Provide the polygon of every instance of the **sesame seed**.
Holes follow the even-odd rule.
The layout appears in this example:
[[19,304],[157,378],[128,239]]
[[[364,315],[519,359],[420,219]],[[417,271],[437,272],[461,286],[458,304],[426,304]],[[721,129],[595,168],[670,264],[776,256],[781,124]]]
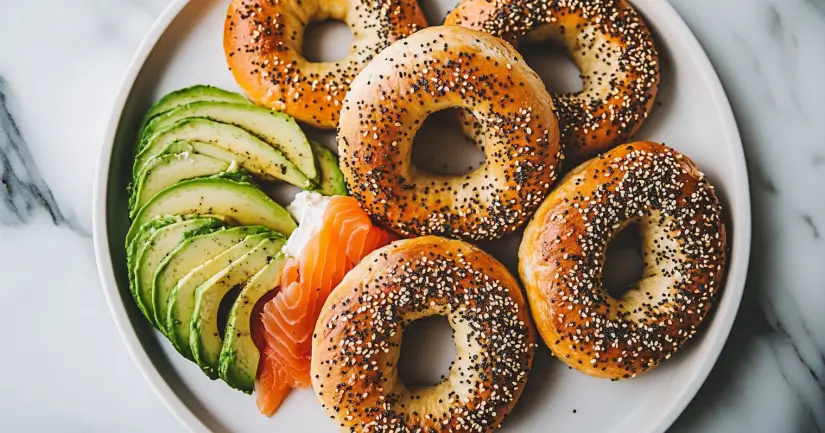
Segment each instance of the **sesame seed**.
[[[541,207],[528,228],[524,242],[533,248],[522,248],[519,259],[538,271],[522,275],[534,311],[549,311],[547,318],[535,317],[554,330],[555,336],[545,343],[570,366],[590,374],[615,379],[628,378],[649,370],[670,357],[693,335],[711,307],[713,298],[720,290],[726,254],[725,230],[720,204],[708,180],[687,157],[664,145],[647,142],[636,142],[619,147],[589,162],[564,180]],[[618,299],[611,297],[602,286],[602,272],[607,244],[629,222],[639,223],[644,264],[643,277]],[[553,290],[541,289],[552,284]]]
[[[356,77],[344,102],[338,136],[341,168],[350,192],[372,217],[403,236],[436,235],[475,241],[500,238],[524,225],[546,196],[559,171],[561,156],[558,128],[550,96],[544,85],[509,44],[481,32],[459,27],[433,27],[414,34],[383,51]],[[410,162],[411,147],[416,133],[429,114],[447,108],[459,108],[475,143],[486,154],[486,162],[472,173],[458,176],[437,175],[420,170]]]
[[[354,8],[339,8],[328,2],[315,2],[260,0],[234,0],[226,17],[227,34],[226,49],[229,66],[241,87],[251,96],[266,95],[255,98],[257,103],[288,114],[308,124],[327,129],[337,128],[342,102],[352,80],[373,58],[391,44],[427,26],[417,1],[378,2],[365,0],[353,0]],[[340,19],[352,29],[355,39],[349,55],[343,60],[325,63],[311,63],[302,55],[302,43],[305,29],[302,24],[314,19]]]
[[659,76],[658,54],[651,34],[642,18],[628,2],[619,0],[465,0],[446,18],[446,24],[459,25],[481,30],[517,44],[528,35],[575,33],[575,38],[564,38],[568,51],[577,53],[573,59],[578,63],[584,85],[583,91],[552,95],[560,125],[566,158],[575,164],[627,141],[638,129],[649,113],[658,90]]
[[[316,392],[331,416],[353,431],[457,431],[486,432],[499,425],[512,408],[528,377],[535,346],[524,299],[515,280],[501,264],[478,248],[463,242],[429,236],[396,242],[371,254],[345,278],[329,299],[336,307],[327,305],[320,321],[325,332],[314,338],[313,374],[329,379],[312,381]],[[396,371],[404,327],[415,319],[443,314],[451,325],[458,355],[439,384],[428,388],[407,388],[399,379]]]

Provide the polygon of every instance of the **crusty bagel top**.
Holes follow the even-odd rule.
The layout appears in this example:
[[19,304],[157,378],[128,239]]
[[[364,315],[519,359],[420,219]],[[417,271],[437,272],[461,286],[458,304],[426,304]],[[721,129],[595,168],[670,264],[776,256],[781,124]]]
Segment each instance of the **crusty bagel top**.
[[[460,241],[429,236],[399,241],[372,253],[347,275],[325,303],[313,339],[312,374],[315,391],[330,415],[344,427],[353,431],[493,431],[515,404],[526,382],[534,350],[534,336],[525,302],[518,283],[502,264],[475,246]],[[411,321],[434,314],[444,315],[450,321],[458,354],[449,376],[436,386],[409,390],[398,377],[397,366],[404,326]]]
[[[399,233],[407,236],[432,234],[473,240],[498,238],[515,230],[527,221],[546,195],[555,179],[561,155],[557,122],[550,97],[539,78],[508,43],[484,33],[456,26],[428,28],[392,45],[363,70],[352,84],[342,111],[338,139],[341,167],[351,192],[372,216]],[[485,133],[482,147],[488,159],[480,168],[466,175],[444,176],[419,170],[410,161],[413,138],[427,116],[433,112],[454,107],[471,109]]]
[[583,91],[553,95],[565,148],[566,163],[576,164],[627,141],[639,128],[650,111],[658,91],[659,75],[658,53],[651,33],[642,18],[626,0],[464,0],[447,18],[446,23],[479,29],[517,44],[522,41],[535,42],[551,39],[565,47],[579,68],[583,82]]
[[[283,111],[301,121],[320,128],[333,129],[337,127],[341,104],[350,83],[364,66],[391,43],[427,26],[416,0],[232,0],[227,15],[224,32],[224,47],[229,65],[237,82],[254,102],[276,110]],[[302,52],[306,26],[314,21],[322,21],[329,19],[344,21],[352,31],[354,40],[349,54],[341,60],[329,62],[313,62],[306,60]]]
[[[630,377],[648,370],[670,356],[694,333],[709,310],[722,282],[726,257],[726,232],[720,204],[709,181],[689,158],[664,145],[648,142],[636,142],[621,146],[576,168],[562,180],[528,225],[519,253],[520,274],[527,290],[535,322],[545,341],[559,358],[587,373],[616,379]],[[645,267],[643,278],[619,299],[612,298],[602,287],[602,275],[607,244],[616,232],[631,220],[639,220],[645,241],[642,250]]]

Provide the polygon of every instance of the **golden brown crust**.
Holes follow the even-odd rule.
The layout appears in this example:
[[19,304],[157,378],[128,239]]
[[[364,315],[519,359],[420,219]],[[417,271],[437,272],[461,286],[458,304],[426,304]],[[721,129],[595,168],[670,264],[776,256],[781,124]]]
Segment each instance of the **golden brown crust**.
[[[528,225],[519,252],[519,266],[536,325],[545,342],[559,359],[587,374],[614,379],[628,378],[649,370],[668,358],[694,334],[709,310],[722,282],[726,252],[726,239],[721,207],[709,182],[690,159],[663,145],[649,142],[636,142],[619,147],[578,167],[565,177],[551,194]],[[602,271],[607,243],[625,223],[633,220],[640,222],[645,270],[642,279],[619,299],[612,298],[602,287]]]
[[[499,262],[478,248],[464,242],[430,236],[398,241],[371,254],[349,273],[326,301],[317,324],[313,340],[312,369],[313,386],[320,402],[345,431],[460,431],[488,432],[495,429],[515,405],[523,389],[532,361],[535,339],[526,304],[517,281]],[[454,329],[457,357],[448,377],[433,388],[409,389],[399,380],[396,369],[404,326],[414,320],[435,314],[446,316]]]
[[[232,0],[227,15],[224,32],[224,47],[229,65],[237,82],[253,101],[268,108],[284,112],[303,122],[320,128],[333,129],[337,126],[341,104],[351,81],[372,58],[392,43],[426,26],[426,21],[416,1],[412,0]],[[307,61],[301,54],[305,27],[309,22],[326,19],[338,19],[346,22],[353,32],[355,39],[349,56],[337,62],[316,63]]]
[[[526,222],[545,196],[556,177],[561,154],[557,123],[550,98],[538,76],[525,64],[521,56],[508,43],[484,33],[460,27],[431,27],[392,45],[367,66],[352,84],[341,113],[338,142],[342,170],[350,190],[368,213],[402,235],[409,236],[432,234],[472,240],[495,239],[515,230]],[[449,177],[418,171],[409,160],[413,138],[426,117],[433,112],[456,107],[473,110],[485,135],[482,141],[487,160],[479,169],[466,175]]]
[[565,46],[582,73],[584,89],[580,92],[553,95],[568,164],[576,164],[627,141],[639,128],[650,111],[658,90],[659,76],[658,55],[650,32],[641,17],[626,0],[464,0],[447,18],[446,23],[478,29],[517,43],[524,39],[532,41],[551,39]]

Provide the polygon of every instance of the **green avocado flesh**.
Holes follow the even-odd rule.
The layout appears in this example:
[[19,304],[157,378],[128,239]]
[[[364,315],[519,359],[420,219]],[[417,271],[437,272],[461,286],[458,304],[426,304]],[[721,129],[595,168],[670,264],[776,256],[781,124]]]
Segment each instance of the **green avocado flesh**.
[[231,163],[192,151],[168,154],[152,159],[142,171],[134,184],[133,194],[130,198],[131,217],[153,197],[166,188],[184,180],[215,175],[226,171],[231,167]]
[[310,140],[291,116],[256,106],[240,94],[205,85],[195,85],[168,94],[155,103],[144,116],[136,142],[136,151],[129,188],[128,216],[132,221],[125,242],[129,287],[139,310],[171,343],[182,356],[197,364],[208,378],[221,379],[233,388],[249,394],[254,390],[260,355],[252,334],[259,310],[278,291],[286,257],[283,246],[298,225],[286,209],[267,195],[270,181],[284,182],[329,196],[347,194],[347,186],[334,152]]
[[279,254],[245,284],[231,309],[228,316],[223,345],[220,353],[219,370],[219,375],[227,384],[248,394],[253,391],[260,355],[258,348],[254,344],[251,329],[252,313],[255,306],[265,295],[279,286],[285,259],[284,254]]
[[198,287],[195,294],[195,303],[190,326],[190,348],[195,361],[209,377],[217,377],[219,360],[223,341],[223,330],[218,327],[218,311],[223,299],[233,288],[241,287],[263,268],[277,255],[285,242],[283,238],[264,240],[243,256],[236,260]]
[[305,134],[292,118],[282,113],[273,111],[246,103],[238,103],[207,101],[200,101],[179,106],[156,117],[147,125],[143,132],[142,147],[156,134],[182,120],[193,118],[201,118],[235,126],[242,129],[280,151],[311,181],[316,181],[318,176],[311,148]]
[[317,191],[322,194],[327,196],[342,195],[347,195],[347,189],[344,177],[339,167],[338,160],[331,150],[315,142],[311,142],[312,148],[317,160],[320,174]]
[[271,199],[253,184],[222,178],[199,178],[181,182],[165,189],[144,205],[135,217],[132,227],[127,235],[127,246],[137,234],[137,229],[144,223],[154,217],[168,215],[213,214],[228,217],[240,225],[262,225],[288,237],[297,226],[295,222],[286,210]]
[[167,94],[153,105],[147,112],[144,117],[140,130],[142,135],[145,128],[152,119],[179,106],[197,102],[207,101],[237,103],[238,104],[252,104],[245,97],[237,93],[227,91],[213,86],[203,85],[195,85],[190,87],[184,88]]
[[183,240],[187,233],[205,228],[218,229],[224,225],[220,220],[213,218],[196,218],[170,224],[156,230],[145,238],[145,242],[138,246],[134,263],[134,287],[137,301],[149,321],[156,326],[153,300],[152,295],[154,276],[160,264]]
[[165,335],[170,335],[170,331],[167,326],[166,315],[171,295],[176,284],[192,270],[229,249],[251,235],[271,232],[268,228],[257,226],[248,226],[246,227],[233,227],[188,237],[169,254],[159,265],[154,277],[152,300],[156,323]]
[[194,361],[194,357],[190,349],[190,326],[195,308],[196,296],[198,288],[223,269],[254,249],[259,244],[266,239],[278,238],[277,234],[271,232],[254,234],[247,236],[240,242],[221,253],[207,260],[194,268],[176,283],[169,295],[166,317],[166,328],[169,332],[168,336],[174,347],[184,356]]
[[168,146],[179,141],[193,141],[211,144],[233,154],[233,160],[249,172],[268,180],[282,180],[302,188],[309,188],[314,184],[280,151],[241,128],[201,118],[188,118],[180,121],[160,131],[149,139],[136,157],[133,172],[135,178],[152,159],[164,154]]

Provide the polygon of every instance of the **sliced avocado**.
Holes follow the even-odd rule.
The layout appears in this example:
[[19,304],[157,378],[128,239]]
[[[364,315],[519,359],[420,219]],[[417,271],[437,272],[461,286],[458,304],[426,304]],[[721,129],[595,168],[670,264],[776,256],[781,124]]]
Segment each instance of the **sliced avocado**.
[[253,184],[217,177],[201,178],[183,181],[165,189],[150,200],[137,214],[127,235],[127,246],[134,239],[140,226],[154,217],[164,215],[214,214],[230,218],[240,225],[262,225],[288,237],[296,227],[296,223],[285,209],[272,200]]
[[168,145],[160,155],[190,152],[208,156],[229,163],[235,162],[237,164],[245,160],[240,158],[235,154],[220,147],[212,144],[194,141],[177,141]]
[[136,177],[150,160],[164,153],[169,145],[178,141],[194,141],[212,144],[236,155],[237,163],[252,173],[259,175],[269,180],[282,180],[305,189],[311,187],[313,183],[280,151],[242,129],[238,127],[201,118],[189,118],[178,122],[152,136],[136,157],[132,177]]
[[195,295],[195,306],[190,325],[190,349],[196,362],[209,377],[217,377],[220,355],[223,342],[223,330],[219,329],[218,318],[218,310],[224,297],[235,287],[242,287],[278,253],[285,243],[285,239],[266,239],[249,252],[213,276],[198,288]]
[[347,195],[347,189],[343,174],[341,172],[337,158],[331,150],[315,142],[310,142],[311,146],[316,158],[320,174],[317,191],[322,194],[327,196],[340,195]]
[[[145,244],[149,237],[163,227],[190,219],[201,217],[201,215],[165,215],[154,217],[143,223],[138,227],[133,227],[129,230],[134,230],[137,234],[131,242],[127,242],[126,248],[127,252],[127,265],[129,272],[130,284],[134,282],[134,270],[139,251]],[[212,215],[202,215],[202,217],[208,217],[220,219],[226,223],[230,219]]]
[[195,305],[195,295],[197,290],[201,285],[233,262],[253,249],[265,239],[278,236],[274,233],[259,233],[247,236],[240,242],[222,253],[209,259],[193,269],[175,284],[170,294],[166,316],[166,328],[169,332],[168,336],[174,347],[186,358],[194,360],[189,343],[190,325]]
[[161,228],[184,220],[179,216],[160,216],[147,221],[136,228],[136,233],[133,240],[126,245],[127,255],[127,265],[130,291],[135,299],[135,302],[144,316],[148,316],[147,309],[143,304],[138,292],[135,280],[136,273],[135,271],[138,255],[139,247],[145,244],[147,239],[155,233]]
[[[144,203],[152,198],[149,193],[143,192],[144,184],[150,176],[155,190],[163,185],[167,187],[186,179],[180,179],[196,170],[204,175],[187,178],[204,177],[219,174],[223,177],[238,177],[229,175],[229,173],[239,173],[243,170],[236,165],[238,160],[245,160],[236,155],[217,146],[207,143],[188,141],[177,141],[172,143],[159,155],[149,160],[135,175],[135,180],[130,188],[131,192],[129,205],[131,218],[140,209],[138,202]],[[211,169],[204,167],[196,169],[192,167],[186,168],[182,174],[169,170],[164,170],[160,173],[151,172],[156,168],[156,164],[163,164],[159,160],[165,158],[170,155],[177,155],[182,158],[191,155],[200,155],[217,160],[227,167],[226,170],[209,173]],[[243,181],[250,182],[251,178],[245,173]]]
[[224,252],[242,241],[246,236],[262,233],[270,233],[269,229],[259,226],[229,228],[195,236],[188,236],[159,266],[154,278],[152,297],[156,323],[159,325],[161,331],[168,336],[171,332],[167,327],[166,314],[168,310],[169,299],[176,284],[191,271],[202,264]]
[[143,135],[146,140],[160,131],[171,126],[177,122],[189,118],[203,118],[239,127],[279,150],[308,178],[314,182],[318,177],[312,150],[304,133],[295,121],[286,114],[270,110],[246,103],[234,103],[210,101],[200,101],[180,106],[155,117],[146,127]]
[[251,324],[253,308],[266,294],[278,287],[285,260],[285,256],[280,252],[245,285],[229,312],[219,364],[219,376],[232,387],[249,394],[253,391],[260,355],[251,335]]
[[223,227],[223,222],[214,218],[194,218],[166,225],[156,230],[138,247],[134,264],[134,287],[138,304],[150,322],[156,327],[154,305],[152,299],[152,291],[155,273],[161,263],[182,241],[188,233],[214,230]]
[[135,182],[130,199],[130,217],[134,215],[142,206],[158,193],[164,189],[181,181],[195,178],[208,176],[220,173],[230,169],[231,163],[208,156],[193,152],[178,152],[180,153],[167,154],[153,159],[148,162]]
[[[211,176],[229,178],[239,181],[248,182],[253,181],[248,173],[237,166],[237,161],[242,158],[217,146],[207,143],[187,141],[177,141],[172,143],[158,156],[149,160],[137,174],[131,191],[129,207],[130,211],[130,217],[134,218],[134,214],[139,211],[140,207],[152,198],[148,193],[142,191],[147,178],[151,175],[155,190],[162,185],[166,185],[163,189],[181,181],[199,177],[207,177]],[[204,167],[196,169],[192,167],[185,168],[183,173],[164,169],[162,173],[154,173],[150,172],[161,159],[169,155],[178,155],[182,158],[191,155],[200,155],[224,162],[227,168],[222,171],[217,171],[210,173],[211,169]],[[183,177],[194,173],[189,170],[196,170],[202,176]],[[139,207],[138,202],[143,202]]]
[[177,90],[167,94],[154,104],[148,111],[144,117],[140,130],[144,131],[145,126],[155,117],[163,113],[171,110],[179,106],[201,101],[215,101],[228,102],[242,104],[252,104],[243,95],[207,85],[196,85],[189,87]]
[[130,271],[130,278],[132,277],[131,273],[134,268],[134,262],[138,245],[142,245],[148,237],[158,229],[166,225],[181,221],[183,217],[172,215],[170,216],[158,216],[145,220],[140,226],[129,228],[134,234],[133,239],[126,242],[127,260],[127,266]]

